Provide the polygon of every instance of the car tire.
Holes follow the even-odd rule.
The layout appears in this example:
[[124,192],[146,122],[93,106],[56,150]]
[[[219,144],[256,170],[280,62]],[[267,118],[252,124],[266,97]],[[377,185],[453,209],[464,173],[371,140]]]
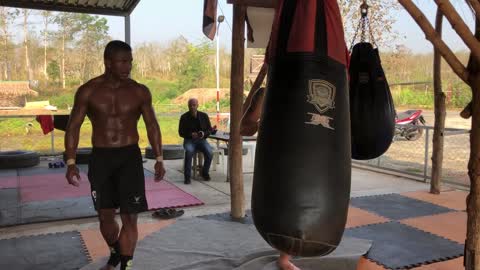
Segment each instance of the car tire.
[[21,168],[30,167],[38,165],[40,161],[39,154],[35,152],[29,151],[25,151],[17,150],[15,151],[6,151],[0,152],[0,169],[6,169]]
[[[163,159],[166,160],[170,160],[183,159],[184,157],[184,150],[182,145],[163,145],[162,147],[163,155]],[[145,148],[145,158],[151,159],[155,159],[156,158],[151,147],[152,146],[149,146]]]

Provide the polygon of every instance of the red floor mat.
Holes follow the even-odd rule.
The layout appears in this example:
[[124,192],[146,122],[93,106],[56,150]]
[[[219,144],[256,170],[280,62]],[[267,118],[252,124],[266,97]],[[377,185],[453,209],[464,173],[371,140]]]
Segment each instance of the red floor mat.
[[17,188],[17,176],[9,176],[5,177],[0,177],[0,189],[13,188]]
[[[54,200],[58,200],[68,198],[74,198],[90,196],[90,187],[87,176],[81,172],[82,182],[78,188],[68,184],[63,174],[49,174],[30,176],[19,176],[21,203]],[[199,199],[184,191],[167,181],[162,181],[158,183],[154,182],[151,177],[146,177],[146,184],[147,199],[150,209],[156,209],[166,207],[179,207],[200,205],[204,204]]]
[[151,177],[147,177],[146,181],[147,199],[150,210],[155,209],[169,207],[181,207],[203,205],[203,202],[194,196],[184,191],[167,181],[162,181],[157,183],[153,181]]
[[27,202],[39,201],[56,200],[68,198],[72,198],[90,196],[90,185],[88,181],[87,175],[81,172],[81,182],[80,187],[75,187],[67,183],[67,181],[64,174],[42,174],[27,176],[19,176],[19,182],[21,201],[22,203]]

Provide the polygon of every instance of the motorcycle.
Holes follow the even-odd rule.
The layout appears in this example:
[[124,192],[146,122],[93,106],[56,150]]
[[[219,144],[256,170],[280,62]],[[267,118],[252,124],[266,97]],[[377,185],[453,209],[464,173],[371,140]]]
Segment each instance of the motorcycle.
[[395,131],[395,139],[401,137],[407,139],[405,140],[414,141],[418,139],[422,136],[423,132],[423,128],[419,126],[424,126],[426,122],[422,114],[422,110],[407,110],[407,111],[396,114],[395,124],[396,122]]

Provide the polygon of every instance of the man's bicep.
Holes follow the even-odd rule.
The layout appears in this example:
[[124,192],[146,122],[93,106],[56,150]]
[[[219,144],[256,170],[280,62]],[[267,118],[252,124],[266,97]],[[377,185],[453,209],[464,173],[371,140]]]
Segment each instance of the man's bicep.
[[79,89],[75,95],[74,104],[70,115],[69,126],[70,127],[78,127],[82,124],[84,119],[87,112],[88,104],[88,97],[86,91],[83,90],[85,89]]
[[151,94],[147,87],[142,85],[142,98],[143,100],[141,108],[142,116],[146,125],[148,126],[150,124],[156,121],[156,117],[155,112],[153,107],[152,98]]
[[142,107],[142,116],[146,125],[149,126],[147,125],[151,124],[156,121],[156,117],[155,112],[152,105],[150,104],[144,104]]

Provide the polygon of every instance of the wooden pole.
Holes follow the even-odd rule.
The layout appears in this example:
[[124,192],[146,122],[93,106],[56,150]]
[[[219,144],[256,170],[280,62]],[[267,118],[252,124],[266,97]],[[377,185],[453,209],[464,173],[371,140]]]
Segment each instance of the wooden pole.
[[480,3],[476,0],[468,0],[468,4],[469,2],[471,6],[474,11],[475,14],[477,19],[480,19]]
[[405,9],[417,23],[426,35],[426,39],[430,41],[434,47],[438,49],[439,52],[452,69],[457,75],[461,79],[468,84],[469,75],[467,70],[463,64],[462,64],[451,50],[445,43],[437,34],[435,30],[428,20],[418,7],[410,0],[397,0]]
[[[465,245],[465,270],[480,270],[480,183],[480,99],[480,61],[478,61],[471,54],[467,68],[471,75],[470,78],[472,93],[472,124],[470,138],[470,157],[468,165],[468,173],[470,180],[470,192],[467,198],[467,239]],[[475,25],[475,38],[480,41],[480,20],[477,18]]]
[[[434,47],[434,61],[433,65],[434,87],[434,110],[435,118],[433,138],[432,167],[432,175],[430,189],[430,193],[436,194],[440,194],[443,158],[444,142],[444,133],[446,112],[445,99],[445,95],[442,90],[441,73],[441,56],[439,50]],[[437,10],[435,28],[438,35],[441,39],[442,33],[443,14],[439,7]]]
[[475,57],[477,61],[480,61],[480,42],[476,39],[472,33],[469,28],[450,2],[449,0],[435,0],[439,8],[448,20],[452,26],[455,31],[464,42],[471,51],[471,54]]
[[240,125],[242,114],[243,93],[244,83],[244,55],[245,33],[245,23],[246,7],[242,5],[234,4],[233,9],[232,49],[231,72],[230,107],[230,132],[229,153],[228,157],[230,166],[229,167],[231,198],[231,215],[233,219],[242,219],[245,215],[245,200],[243,180],[242,161],[242,139],[240,133]]

